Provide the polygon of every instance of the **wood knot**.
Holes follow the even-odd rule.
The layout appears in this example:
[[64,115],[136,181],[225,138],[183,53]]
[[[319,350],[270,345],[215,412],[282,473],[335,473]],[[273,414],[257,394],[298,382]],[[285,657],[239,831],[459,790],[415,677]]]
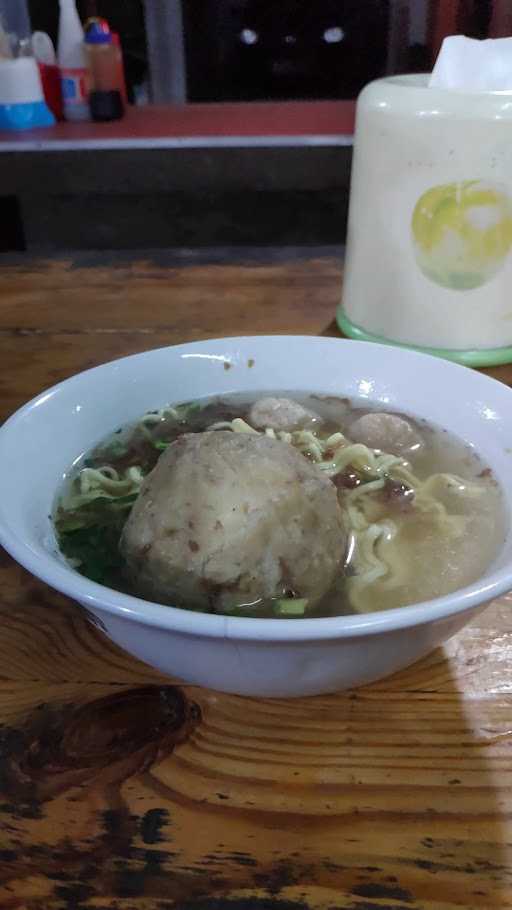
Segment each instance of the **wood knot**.
[[74,767],[79,763],[83,766],[109,763],[124,758],[157,741],[171,739],[173,745],[184,738],[184,729],[195,716],[195,710],[188,703],[181,690],[173,686],[156,687],[146,686],[102,698],[76,709],[63,730],[58,749],[60,760]]
[[11,731],[6,795],[29,795],[33,799],[44,800],[77,784],[98,777],[106,768],[110,778],[121,780],[148,767],[156,760],[172,752],[176,744],[186,740],[201,718],[200,708],[187,700],[182,690],[174,686],[146,686],[120,691],[78,707],[40,705],[21,730]]

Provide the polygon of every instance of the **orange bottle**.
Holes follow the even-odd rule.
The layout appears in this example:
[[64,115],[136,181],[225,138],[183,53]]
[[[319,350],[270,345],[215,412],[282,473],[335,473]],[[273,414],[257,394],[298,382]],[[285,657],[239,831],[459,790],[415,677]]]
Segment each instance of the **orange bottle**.
[[128,99],[125,75],[123,56],[119,34],[115,32],[112,32],[112,36],[113,42],[116,48],[118,68],[118,83],[125,106],[128,104]]
[[120,81],[119,46],[115,42],[106,20],[93,19],[88,22],[85,35],[85,44],[87,55],[90,82],[89,105],[92,119],[96,121],[109,121],[121,119],[124,114],[123,86]]

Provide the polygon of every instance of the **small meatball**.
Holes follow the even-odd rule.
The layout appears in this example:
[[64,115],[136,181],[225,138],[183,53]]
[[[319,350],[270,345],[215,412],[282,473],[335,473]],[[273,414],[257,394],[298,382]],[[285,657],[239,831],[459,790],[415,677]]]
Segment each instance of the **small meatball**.
[[350,437],[354,442],[361,443],[372,449],[376,449],[399,456],[404,456],[419,452],[424,446],[424,440],[416,429],[405,419],[396,415],[382,412],[375,412],[358,418],[351,426],[348,432]]
[[287,398],[280,398],[268,397],[256,401],[250,409],[248,421],[253,427],[260,429],[270,428],[276,431],[290,431],[321,422],[320,416],[305,408],[297,402]]
[[346,537],[335,487],[322,472],[288,444],[268,437],[227,431],[214,431],[183,435],[168,447],[144,482],[124,529],[121,544],[132,583],[141,595],[161,602],[220,612],[244,604],[252,605],[291,592],[314,603],[328,591],[342,567]]

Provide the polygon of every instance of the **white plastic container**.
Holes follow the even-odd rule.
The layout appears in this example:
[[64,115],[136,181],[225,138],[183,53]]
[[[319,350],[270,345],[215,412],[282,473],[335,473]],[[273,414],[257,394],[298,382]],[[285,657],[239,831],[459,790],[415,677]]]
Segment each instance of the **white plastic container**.
[[15,59],[0,59],[0,105],[9,105],[24,104],[42,102],[44,99],[40,76],[36,61],[33,57],[22,57]]
[[15,59],[0,58],[0,129],[20,130],[51,126],[55,123],[55,119],[45,103],[39,70],[36,60],[30,56],[23,56]]
[[428,87],[428,76],[412,75],[384,78],[368,85],[358,99],[343,299],[337,318],[342,331],[350,337],[416,347],[473,366],[512,362],[512,92],[466,92]]
[[75,121],[82,121],[90,119],[88,101],[88,74],[86,54],[84,44],[84,32],[77,10],[75,0],[59,0],[60,6],[60,13],[58,47],[58,61],[61,73],[64,114],[66,120]]

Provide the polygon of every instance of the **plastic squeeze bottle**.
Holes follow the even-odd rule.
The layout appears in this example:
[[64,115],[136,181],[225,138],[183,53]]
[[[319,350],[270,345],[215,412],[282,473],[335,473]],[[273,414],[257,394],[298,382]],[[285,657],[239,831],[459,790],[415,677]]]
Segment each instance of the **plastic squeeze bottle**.
[[106,20],[98,19],[91,19],[87,25],[85,35],[85,41],[90,77],[90,83],[89,106],[92,119],[96,121],[110,121],[119,119],[124,115],[123,86],[120,79],[119,56],[120,49],[115,42]]
[[60,67],[64,114],[66,120],[75,121],[81,121],[90,119],[88,100],[88,75],[87,62],[84,45],[84,34],[82,26],[77,10],[75,0],[59,0],[60,6],[60,12],[58,46],[58,62]]

